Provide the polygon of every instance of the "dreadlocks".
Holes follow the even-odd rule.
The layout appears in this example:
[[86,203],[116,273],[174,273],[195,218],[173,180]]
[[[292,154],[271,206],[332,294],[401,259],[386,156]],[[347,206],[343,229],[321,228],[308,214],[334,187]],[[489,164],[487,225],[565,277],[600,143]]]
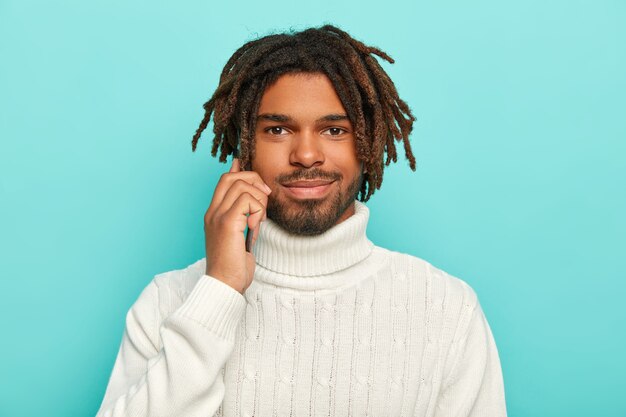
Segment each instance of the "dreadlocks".
[[211,153],[214,157],[220,151],[219,162],[225,162],[228,155],[232,154],[241,159],[242,166],[247,166],[254,156],[253,140],[256,124],[256,117],[263,91],[283,74],[298,72],[321,72],[331,80],[355,130],[357,158],[364,163],[365,171],[359,194],[359,201],[366,201],[382,183],[384,166],[397,161],[397,154],[394,139],[403,142],[405,153],[411,169],[415,172],[415,159],[408,139],[415,118],[407,104],[399,98],[395,85],[372,54],[394,63],[393,59],[380,49],[365,44],[352,38],[348,33],[332,25],[327,24],[319,28],[310,28],[300,32],[269,35],[246,43],[231,56],[221,73],[219,85],[213,95],[203,106],[205,114],[192,140],[192,151],[196,149],[198,139],[208,124],[212,113],[215,133]]

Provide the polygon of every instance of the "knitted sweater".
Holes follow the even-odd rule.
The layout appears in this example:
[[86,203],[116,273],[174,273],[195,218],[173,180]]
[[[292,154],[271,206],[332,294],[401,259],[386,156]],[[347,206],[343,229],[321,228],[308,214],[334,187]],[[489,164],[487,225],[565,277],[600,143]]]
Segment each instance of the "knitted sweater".
[[253,252],[257,263],[253,282],[243,295],[213,277],[205,275],[205,257],[183,269],[159,274],[146,286],[128,312],[119,352],[97,417],[174,416],[180,417],[283,416],[482,416],[497,417],[506,415],[503,381],[497,348],[475,292],[465,283],[421,259],[375,246],[365,235],[370,210],[357,200],[354,215],[319,236],[309,237],[291,235],[270,220],[263,222]]

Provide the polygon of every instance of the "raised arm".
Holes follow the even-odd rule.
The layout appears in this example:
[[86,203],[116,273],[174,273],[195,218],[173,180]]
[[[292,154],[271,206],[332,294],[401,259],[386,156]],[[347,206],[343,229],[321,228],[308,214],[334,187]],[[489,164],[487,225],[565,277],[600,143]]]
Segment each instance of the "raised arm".
[[[128,313],[125,332],[105,395],[97,417],[185,416],[212,416],[221,404],[224,394],[224,386],[221,370],[233,349],[236,328],[245,309],[244,293],[254,277],[255,261],[252,252],[245,249],[244,234],[246,228],[253,230],[252,244],[256,240],[261,222],[266,218],[267,197],[272,191],[255,171],[241,171],[238,159],[234,158],[229,172],[222,175],[214,191],[211,203],[204,216],[206,264],[205,272],[182,305],[161,321],[159,310],[159,292],[161,287],[154,280],[146,287]],[[164,292],[170,286],[163,284]]]

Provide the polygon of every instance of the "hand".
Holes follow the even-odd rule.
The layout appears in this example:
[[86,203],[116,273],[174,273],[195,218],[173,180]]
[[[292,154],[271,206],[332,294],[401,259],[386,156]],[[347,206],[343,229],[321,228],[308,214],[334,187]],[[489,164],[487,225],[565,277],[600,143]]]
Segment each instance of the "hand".
[[253,239],[252,244],[256,243],[261,222],[266,219],[266,211],[268,196],[271,190],[256,172],[250,171],[241,171],[239,159],[234,158],[229,172],[222,175],[215,189],[211,203],[204,216],[205,245],[206,253],[206,274],[211,276],[229,285],[242,294],[249,286],[253,278],[255,263],[254,255],[245,250],[245,238],[244,234],[246,226],[253,232]]

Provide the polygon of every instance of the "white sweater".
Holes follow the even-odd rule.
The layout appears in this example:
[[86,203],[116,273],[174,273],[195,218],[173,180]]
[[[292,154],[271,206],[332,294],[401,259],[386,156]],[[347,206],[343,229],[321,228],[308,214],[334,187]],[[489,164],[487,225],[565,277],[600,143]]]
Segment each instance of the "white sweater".
[[359,416],[482,416],[497,417],[506,415],[503,381],[496,344],[474,291],[465,283],[421,259],[375,246],[365,235],[370,210],[356,200],[356,214],[319,236],[307,237],[290,235],[270,220],[263,222],[254,250],[257,264],[254,279],[244,295],[205,273],[205,258],[183,269],[159,274],[148,284],[128,312],[123,337],[106,392],[97,417],[174,416],[180,417],[241,416]]

